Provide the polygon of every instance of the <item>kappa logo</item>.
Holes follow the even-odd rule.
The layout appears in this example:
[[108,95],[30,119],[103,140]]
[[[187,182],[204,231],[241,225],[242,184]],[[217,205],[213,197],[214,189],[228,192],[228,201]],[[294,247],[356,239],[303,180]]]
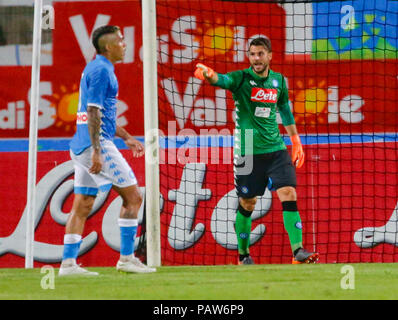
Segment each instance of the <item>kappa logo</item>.
[[249,81],[252,86],[257,86],[257,83],[255,81],[251,80]]
[[276,103],[277,101],[277,89],[257,88],[252,88],[251,97],[251,101],[267,103]]

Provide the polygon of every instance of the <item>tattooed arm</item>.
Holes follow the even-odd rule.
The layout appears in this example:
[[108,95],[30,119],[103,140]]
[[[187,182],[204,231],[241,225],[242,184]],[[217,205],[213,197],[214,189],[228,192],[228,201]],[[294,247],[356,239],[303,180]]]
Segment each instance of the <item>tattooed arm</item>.
[[101,113],[100,109],[96,107],[89,106],[87,107],[88,123],[88,129],[93,149],[92,158],[92,165],[90,169],[91,173],[97,174],[101,171],[102,167],[102,163],[100,143],[99,137],[100,135]]

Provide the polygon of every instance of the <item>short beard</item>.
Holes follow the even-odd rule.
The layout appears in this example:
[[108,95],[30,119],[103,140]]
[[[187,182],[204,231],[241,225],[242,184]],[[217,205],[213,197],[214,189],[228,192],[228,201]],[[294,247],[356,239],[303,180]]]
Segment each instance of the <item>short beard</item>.
[[262,74],[266,69],[267,71],[268,65],[264,65],[264,68],[259,72],[255,71],[255,67],[254,69],[255,65],[253,63],[252,66],[251,66],[254,73],[258,74]]

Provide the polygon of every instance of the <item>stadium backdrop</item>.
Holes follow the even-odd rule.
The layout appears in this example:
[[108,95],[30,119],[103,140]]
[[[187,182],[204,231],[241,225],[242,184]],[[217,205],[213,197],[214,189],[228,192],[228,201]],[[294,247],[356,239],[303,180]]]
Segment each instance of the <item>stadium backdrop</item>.
[[[244,51],[248,39],[256,35],[267,35],[272,41],[274,54],[271,68],[286,75],[297,125],[304,143],[307,158],[305,166],[298,171],[299,208],[304,222],[304,240],[309,248],[313,247],[321,253],[321,262],[397,262],[397,167],[396,136],[398,121],[397,37],[398,9],[389,1],[378,1],[381,8],[372,11],[373,18],[366,15],[363,1],[349,1],[358,14],[360,34],[370,34],[388,8],[387,22],[395,31],[387,28],[381,33],[359,42],[352,41],[347,51],[340,27],[342,1],[310,4],[312,11],[311,27],[313,51],[289,52],[287,45],[287,11],[276,3],[255,3],[229,2],[226,15],[226,1],[198,1],[158,1],[159,71],[159,126],[167,138],[162,143],[161,185],[162,263],[168,265],[191,264],[220,264],[237,263],[232,222],[237,199],[233,195],[232,163],[223,159],[229,157],[233,127],[233,102],[230,94],[203,84],[193,78],[194,64],[203,60],[220,72],[227,72],[249,66]],[[60,262],[65,221],[72,202],[72,170],[68,150],[68,142],[74,131],[79,85],[82,69],[95,55],[88,39],[95,25],[114,24],[121,26],[129,48],[124,62],[115,66],[120,85],[119,98],[119,123],[135,136],[144,136],[143,119],[141,9],[138,1],[118,2],[62,2],[54,4],[56,18],[53,33],[53,65],[41,67],[41,110],[39,116],[38,182],[40,186],[40,204],[36,210],[35,259],[37,265]],[[30,66],[0,66],[0,199],[2,210],[0,217],[0,267],[22,267],[24,263],[24,241],[29,111]],[[118,233],[116,218],[120,202],[115,193],[101,196],[97,210],[88,220],[81,260],[85,266],[114,265],[118,255]],[[255,214],[252,253],[259,263],[290,263],[289,242],[283,228],[280,206],[274,195],[266,191]],[[118,140],[123,153],[132,165],[141,187],[145,186],[144,159],[134,159]],[[178,134],[199,135],[210,129],[228,138],[224,139],[196,139],[192,148],[190,138],[173,139]],[[218,164],[208,151],[218,145],[229,151],[219,154]],[[210,147],[200,161],[196,158],[204,147]],[[188,155],[192,161],[177,161],[177,157]],[[215,45],[217,38],[224,38],[223,47]],[[325,18],[334,28],[325,28]],[[379,50],[379,40],[386,44]],[[181,198],[179,192],[192,196]],[[354,20],[348,20],[348,29]],[[195,197],[200,192],[203,198]]]

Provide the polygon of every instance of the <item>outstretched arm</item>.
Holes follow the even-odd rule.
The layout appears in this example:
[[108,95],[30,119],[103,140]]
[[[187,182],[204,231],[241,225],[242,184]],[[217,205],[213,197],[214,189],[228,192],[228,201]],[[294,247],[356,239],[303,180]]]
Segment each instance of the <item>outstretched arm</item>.
[[243,72],[239,71],[231,72],[226,74],[218,73],[209,67],[202,64],[197,64],[196,67],[197,67],[194,73],[195,77],[201,80],[205,80],[211,84],[211,85],[219,87],[223,89],[229,90],[233,92],[237,89],[237,84],[241,82],[243,76]]
[[201,80],[206,80],[211,84],[213,85],[218,82],[218,74],[212,69],[211,68],[199,63],[196,66],[197,68],[194,73],[195,77]]

